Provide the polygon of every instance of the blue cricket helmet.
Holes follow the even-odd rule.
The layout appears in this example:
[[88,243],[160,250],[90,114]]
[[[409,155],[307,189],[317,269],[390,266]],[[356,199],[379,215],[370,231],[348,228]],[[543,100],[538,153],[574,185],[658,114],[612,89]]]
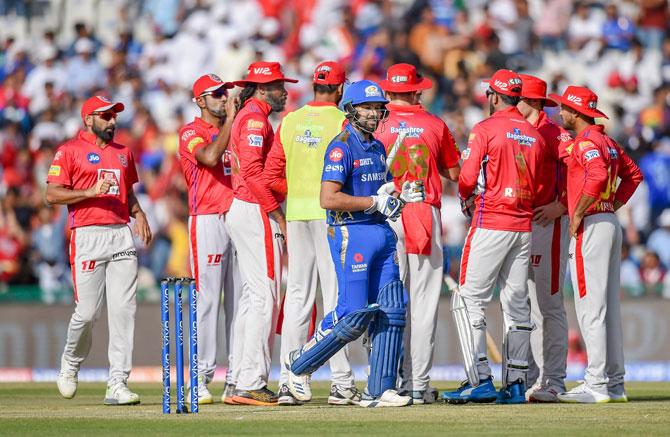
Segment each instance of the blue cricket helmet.
[[363,80],[352,83],[344,89],[343,96],[340,103],[340,107],[343,108],[350,103],[353,106],[364,103],[381,103],[385,104],[390,102],[384,97],[384,92],[378,84],[369,80]]

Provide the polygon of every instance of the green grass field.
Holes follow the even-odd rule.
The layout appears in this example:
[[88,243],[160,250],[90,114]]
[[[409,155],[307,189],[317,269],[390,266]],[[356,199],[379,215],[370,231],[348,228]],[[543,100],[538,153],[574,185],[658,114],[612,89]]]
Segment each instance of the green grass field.
[[[0,435],[7,435],[154,435],[256,435],[273,436],[312,435],[414,436],[419,435],[528,435],[547,437],[551,435],[670,435],[670,383],[629,383],[627,387],[630,400],[628,404],[585,405],[475,405],[453,406],[440,403],[428,406],[380,409],[365,409],[358,407],[331,407],[326,404],[328,384],[314,383],[315,399],[308,405],[297,407],[243,407],[218,404],[202,406],[199,415],[162,415],[161,410],[161,388],[159,384],[136,384],[131,387],[142,396],[141,406],[109,407],[102,405],[105,385],[96,383],[81,383],[76,397],[72,400],[61,399],[54,383],[36,383],[14,384],[0,384]],[[442,382],[434,385],[441,390],[456,387],[456,383]],[[222,385],[212,384],[213,394],[220,396]]]

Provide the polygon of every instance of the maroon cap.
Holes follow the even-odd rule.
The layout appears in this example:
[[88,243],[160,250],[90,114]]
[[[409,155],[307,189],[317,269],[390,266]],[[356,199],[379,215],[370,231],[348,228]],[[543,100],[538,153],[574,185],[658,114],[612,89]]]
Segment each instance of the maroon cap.
[[314,83],[317,83],[321,85],[341,85],[348,79],[341,65],[336,62],[330,61],[325,61],[316,66],[314,70]]
[[587,88],[578,86],[568,86],[562,96],[555,94],[550,94],[549,98],[562,105],[567,106],[587,116],[595,118],[610,118],[605,114],[597,109],[598,98],[596,94]]
[[227,82],[222,81],[220,77],[215,74],[205,74],[197,79],[194,84],[192,88],[193,96],[194,99],[206,93],[214,91],[222,87],[229,89],[234,87],[233,83]]
[[522,81],[521,97],[529,99],[543,100],[544,107],[545,106],[553,107],[558,105],[555,102],[547,98],[546,94],[547,86],[545,81],[535,76],[523,74],[519,74]]
[[261,62],[263,61],[250,64],[248,68],[247,77],[243,80],[232,82],[237,86],[243,87],[250,83],[267,83],[279,80],[292,83],[297,83],[299,80],[285,77],[278,62]]
[[492,90],[498,93],[513,97],[518,97],[521,95],[522,81],[518,74],[510,70],[504,69],[500,69],[494,73],[492,77],[488,80],[484,81]]
[[392,65],[388,68],[386,78],[385,80],[380,81],[380,85],[384,91],[391,92],[405,93],[406,92],[414,92],[431,88],[433,84],[431,80],[423,77],[417,72],[416,67],[410,64],[402,63]]
[[91,97],[85,101],[82,107],[81,111],[81,115],[82,119],[91,114],[97,112],[103,112],[111,109],[112,110],[117,113],[122,112],[125,108],[123,104],[119,102],[112,102],[107,98],[103,96],[98,96]]

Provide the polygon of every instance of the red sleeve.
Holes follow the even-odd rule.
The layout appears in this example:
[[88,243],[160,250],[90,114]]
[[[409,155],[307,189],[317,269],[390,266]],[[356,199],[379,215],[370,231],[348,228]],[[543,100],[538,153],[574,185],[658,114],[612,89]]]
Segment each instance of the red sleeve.
[[476,125],[473,129],[469,136],[468,143],[466,149],[462,152],[461,156],[463,160],[459,178],[459,194],[462,199],[468,199],[474,192],[481,167],[483,159],[487,152],[487,134],[481,125]]
[[60,146],[56,152],[53,160],[48,172],[47,179],[47,183],[53,183],[62,185],[71,188],[73,185],[72,178],[74,161],[70,155],[72,150],[64,146]]
[[207,146],[207,142],[203,135],[197,132],[193,127],[187,126],[180,131],[179,142],[179,153],[194,164],[199,165],[195,157],[195,152],[201,148]]
[[583,190],[583,194],[599,199],[601,192],[605,191],[608,180],[608,175],[607,166],[599,148],[591,140],[581,140],[576,142],[573,151],[576,158],[585,171],[585,178]]
[[139,180],[133,154],[129,149],[128,152],[128,169],[126,173],[126,178],[127,188],[130,189],[135,183],[139,182]]
[[443,169],[448,169],[458,166],[459,162],[459,150],[452,135],[447,126],[443,122],[443,128],[441,145],[440,152],[440,163]]
[[240,131],[238,148],[238,156],[240,168],[240,173],[250,191],[258,201],[263,211],[270,212],[280,207],[273,195],[263,176],[264,164],[264,156],[263,154],[265,145],[273,142],[273,134],[272,129],[267,120],[260,113],[249,113],[247,117],[240,121]]
[[285,174],[286,160],[283,145],[281,142],[281,123],[277,130],[272,146],[265,163],[264,176],[267,186],[269,186],[272,191],[279,193],[285,196],[287,192],[287,183]]
[[620,164],[617,176],[621,178],[621,180],[615,195],[615,201],[626,203],[634,193],[637,187],[643,181],[643,175],[639,168],[635,163],[625,152],[622,148],[617,145],[617,149],[620,159]]

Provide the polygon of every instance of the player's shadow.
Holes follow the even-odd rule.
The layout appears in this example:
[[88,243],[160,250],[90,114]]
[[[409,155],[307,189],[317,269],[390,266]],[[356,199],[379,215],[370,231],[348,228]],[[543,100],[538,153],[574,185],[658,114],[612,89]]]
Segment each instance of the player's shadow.
[[653,395],[649,396],[637,396],[631,397],[629,398],[630,402],[659,402],[670,401],[670,395]]

